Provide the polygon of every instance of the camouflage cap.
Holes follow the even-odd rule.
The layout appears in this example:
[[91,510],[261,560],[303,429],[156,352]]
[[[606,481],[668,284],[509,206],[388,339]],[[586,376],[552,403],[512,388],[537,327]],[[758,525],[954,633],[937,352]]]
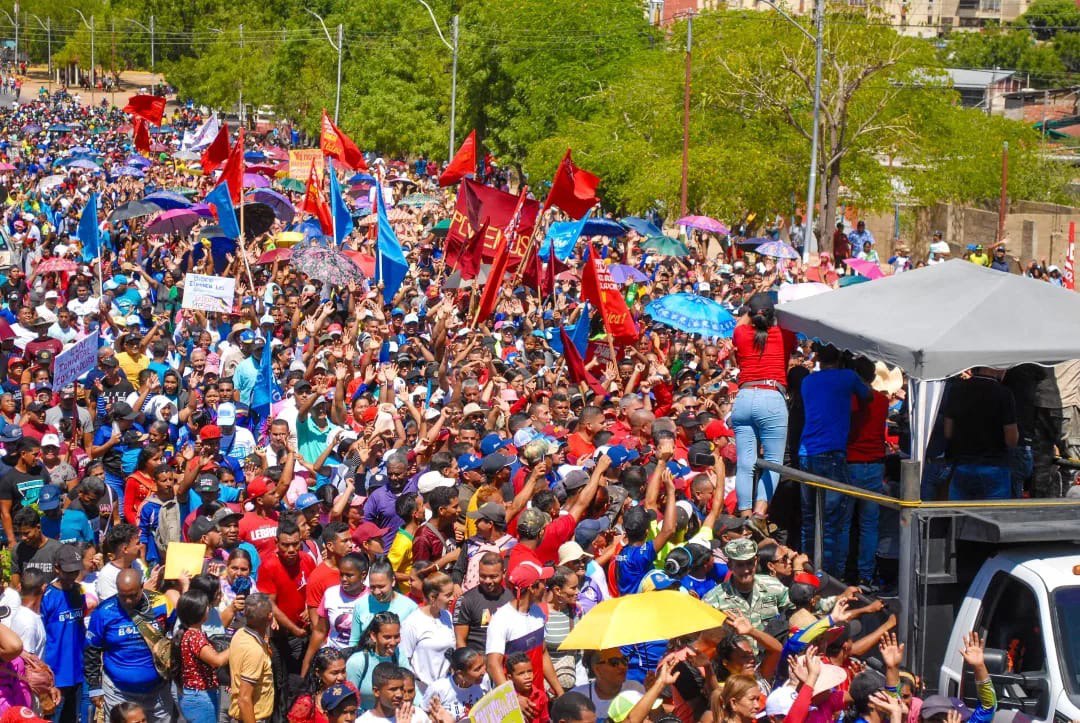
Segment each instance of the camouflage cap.
[[546,513],[534,508],[529,508],[522,512],[519,518],[517,528],[520,535],[530,539],[538,539],[543,530],[551,521],[551,517]]
[[739,538],[731,541],[726,544],[723,549],[726,556],[729,561],[746,561],[756,559],[758,548],[757,544],[752,540],[745,538]]

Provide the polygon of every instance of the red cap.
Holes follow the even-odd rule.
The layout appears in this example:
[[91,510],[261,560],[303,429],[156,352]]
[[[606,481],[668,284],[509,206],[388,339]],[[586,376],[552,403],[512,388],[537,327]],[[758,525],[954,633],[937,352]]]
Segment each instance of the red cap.
[[259,476],[250,481],[247,486],[247,494],[250,499],[254,499],[262,496],[273,490],[275,487],[274,483],[266,476]]
[[29,708],[22,706],[10,708],[0,717],[0,723],[48,723],[48,721],[38,716]]
[[819,578],[811,573],[803,572],[798,572],[793,577],[793,583],[799,583],[806,584],[811,586],[815,589],[819,589],[821,584]]
[[341,335],[343,332],[342,325],[336,323],[330,324],[327,328],[327,333],[331,335],[335,334]]
[[508,577],[508,582],[515,587],[519,589],[523,589],[531,586],[539,581],[550,579],[554,574],[554,569],[550,567],[541,567],[536,563],[530,560],[526,560],[519,563],[510,573]]
[[214,424],[202,426],[199,431],[199,437],[201,441],[216,440],[214,439],[221,440],[222,434],[220,427]]
[[705,427],[704,432],[707,439],[711,440],[715,440],[721,437],[725,437],[734,438],[734,433],[721,419],[714,419]]
[[352,531],[351,538],[355,544],[361,545],[374,538],[381,537],[388,531],[388,528],[380,528],[372,522],[364,521]]

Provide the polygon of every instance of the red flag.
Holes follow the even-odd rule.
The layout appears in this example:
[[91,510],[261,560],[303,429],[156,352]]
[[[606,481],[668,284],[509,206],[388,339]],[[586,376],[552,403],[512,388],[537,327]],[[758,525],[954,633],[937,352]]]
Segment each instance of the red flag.
[[483,222],[488,224],[483,253],[484,261],[492,261],[495,257],[495,250],[502,236],[509,233],[514,226],[517,231],[509,248],[510,256],[508,270],[515,271],[532,233],[541,205],[533,200],[526,199],[518,208],[520,197],[499,190],[470,179],[464,179],[459,185],[455,210],[446,239],[446,245],[467,243],[474,235],[475,231]]
[[129,100],[123,111],[158,126],[161,125],[166,104],[166,98],[152,95],[133,95]]
[[303,212],[310,213],[316,217],[324,234],[333,235],[333,224],[331,211],[329,206],[323,198],[319,183],[314,160],[313,159],[306,186],[306,195],[299,209]]
[[579,384],[585,382],[597,396],[602,398],[607,396],[607,392],[602,385],[587,369],[575,345],[566,332],[564,327],[560,327],[560,333],[568,375],[572,381]]
[[239,204],[242,198],[244,166],[244,135],[242,126],[238,132],[238,136],[235,144],[229,154],[223,169],[220,180],[228,183],[230,196],[234,204]]
[[367,171],[368,167],[361,152],[354,142],[335,125],[324,109],[322,114],[320,143],[320,147],[324,154],[339,161],[355,171]]
[[462,280],[472,280],[478,275],[482,261],[485,239],[489,227],[486,221],[470,239],[464,242],[448,242],[446,248],[447,265],[460,272]]
[[605,328],[616,344],[623,345],[632,344],[638,338],[638,330],[631,316],[619,286],[614,282],[606,266],[590,243],[588,247],[589,256],[582,273],[581,291],[582,297],[598,307],[601,313]]
[[133,120],[133,140],[135,149],[139,152],[147,154],[150,150],[150,139],[149,130],[146,121],[139,116],[135,116]]
[[545,209],[555,206],[561,209],[576,220],[580,220],[599,200],[595,194],[600,181],[599,177],[574,165],[571,156],[571,150],[568,149],[555,174],[545,205]]
[[229,158],[230,149],[229,138],[229,129],[227,123],[222,123],[217,135],[211,143],[203,152],[201,158],[201,164],[204,173],[210,174]]
[[471,174],[475,174],[477,161],[476,152],[476,132],[474,129],[467,137],[446,168],[439,177],[438,182],[440,186],[447,186],[452,185]]
[[487,319],[493,313],[503,286],[504,278],[507,268],[509,257],[507,250],[509,243],[506,236],[500,234],[500,242],[496,250],[495,258],[489,275],[484,287],[483,292],[477,314],[472,323],[473,328],[480,319]]
[[1075,222],[1070,222],[1069,226],[1067,252],[1064,264],[1063,284],[1065,288],[1073,290],[1075,287],[1075,270],[1074,266],[1075,244]]

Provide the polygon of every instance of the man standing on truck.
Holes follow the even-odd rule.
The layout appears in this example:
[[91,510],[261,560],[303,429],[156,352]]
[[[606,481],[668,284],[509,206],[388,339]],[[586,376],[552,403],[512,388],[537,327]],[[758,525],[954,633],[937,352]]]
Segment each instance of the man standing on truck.
[[1010,452],[1018,445],[1019,435],[1014,398],[1011,391],[1001,383],[1004,371],[987,367],[974,367],[969,377],[954,382],[948,392],[944,420],[944,435],[948,445],[947,455],[954,464],[949,489],[949,499],[956,500],[1010,499],[1012,495]]

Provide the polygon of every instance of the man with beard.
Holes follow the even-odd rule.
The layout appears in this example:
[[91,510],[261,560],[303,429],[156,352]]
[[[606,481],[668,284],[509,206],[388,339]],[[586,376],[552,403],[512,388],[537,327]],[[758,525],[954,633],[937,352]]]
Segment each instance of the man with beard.
[[[496,610],[511,600],[512,596],[504,585],[504,569],[503,560],[499,553],[492,549],[480,555],[478,569],[478,584],[463,594],[454,609],[454,624],[457,647],[469,647],[484,654],[488,623]],[[488,503],[484,508],[492,507],[493,503]]]
[[305,597],[308,579],[315,567],[315,562],[310,556],[301,552],[300,529],[293,519],[286,517],[280,521],[277,528],[275,552],[264,557],[257,584],[259,591],[269,595],[273,604],[273,612],[278,628],[271,638],[271,642],[284,664],[288,675],[287,688],[291,691],[297,690],[301,683],[300,673],[307,640],[307,628],[309,623],[305,608]]
[[405,521],[396,513],[395,506],[397,498],[403,494],[418,494],[418,482],[409,480],[409,459],[404,453],[396,452],[387,458],[385,474],[375,476],[373,481],[381,484],[373,490],[364,505],[364,519],[387,531],[383,536],[384,549],[389,549],[398,530],[404,525]]

